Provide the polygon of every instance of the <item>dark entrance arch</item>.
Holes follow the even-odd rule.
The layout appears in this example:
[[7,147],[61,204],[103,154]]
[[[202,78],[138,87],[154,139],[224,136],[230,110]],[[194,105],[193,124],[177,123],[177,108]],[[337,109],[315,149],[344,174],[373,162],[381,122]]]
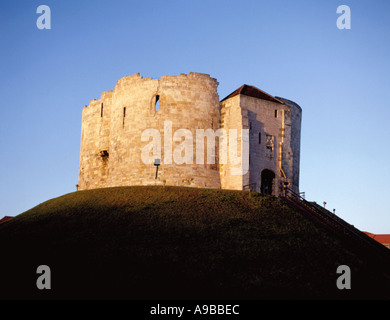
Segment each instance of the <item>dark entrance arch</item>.
[[275,173],[272,171],[268,169],[264,169],[261,174],[261,193],[271,195],[273,192],[273,180],[275,177]]

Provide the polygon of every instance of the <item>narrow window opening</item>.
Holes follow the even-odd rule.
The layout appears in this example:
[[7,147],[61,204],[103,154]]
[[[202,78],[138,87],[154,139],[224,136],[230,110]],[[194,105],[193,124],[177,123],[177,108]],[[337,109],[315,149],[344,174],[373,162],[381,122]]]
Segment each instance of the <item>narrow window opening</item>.
[[155,110],[156,111],[160,110],[159,109],[159,95],[156,95]]
[[259,144],[261,144],[261,132],[259,132],[258,136],[259,140]]
[[108,150],[102,150],[100,151],[100,155],[103,159],[107,159],[109,156]]
[[273,157],[274,145],[274,137],[271,135],[266,135],[266,139],[265,143],[266,147],[266,157],[267,155],[270,159],[271,158]]
[[103,103],[101,103],[101,117],[103,117]]
[[124,128],[125,121],[126,111],[126,107],[124,107],[123,110],[123,126]]
[[275,110],[275,118],[279,117],[278,116],[278,110]]

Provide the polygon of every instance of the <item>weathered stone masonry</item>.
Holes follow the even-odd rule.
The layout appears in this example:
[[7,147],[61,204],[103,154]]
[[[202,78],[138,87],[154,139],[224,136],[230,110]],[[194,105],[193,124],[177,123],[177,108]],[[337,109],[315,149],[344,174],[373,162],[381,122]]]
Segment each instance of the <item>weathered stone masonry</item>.
[[[117,186],[144,185],[164,185],[230,189],[242,190],[249,187],[260,192],[280,194],[283,184],[287,184],[296,191],[299,191],[299,173],[301,108],[293,102],[286,99],[274,97],[254,87],[245,85],[235,91],[220,102],[217,91],[218,81],[206,74],[192,73],[176,76],[164,76],[159,79],[143,78],[138,73],[119,80],[113,90],[102,93],[100,100],[93,100],[83,109],[78,190]],[[204,164],[197,164],[196,129],[228,130],[237,128],[240,136],[241,129],[249,129],[249,171],[243,175],[232,175],[230,170],[233,165],[229,163],[219,163],[219,148],[220,142],[217,137],[214,156],[215,163],[207,163],[205,154]],[[161,162],[156,179],[156,167],[153,163],[145,164],[140,154],[149,141],[142,141],[142,133],[149,128],[157,129],[161,138]],[[184,144],[175,134],[184,130],[193,136],[192,163],[179,164],[172,160],[172,152],[177,152],[177,146]],[[171,150],[163,148],[170,141],[174,144]],[[238,156],[240,156],[240,139],[238,145]]]

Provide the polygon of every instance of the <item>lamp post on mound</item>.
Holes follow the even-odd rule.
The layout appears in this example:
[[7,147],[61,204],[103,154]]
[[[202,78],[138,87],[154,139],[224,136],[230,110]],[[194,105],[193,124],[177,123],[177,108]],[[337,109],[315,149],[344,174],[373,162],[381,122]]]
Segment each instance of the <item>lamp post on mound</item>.
[[156,174],[155,179],[157,179],[158,175],[158,168],[160,165],[160,161],[161,163],[160,159],[155,159],[154,164],[155,167],[156,165]]

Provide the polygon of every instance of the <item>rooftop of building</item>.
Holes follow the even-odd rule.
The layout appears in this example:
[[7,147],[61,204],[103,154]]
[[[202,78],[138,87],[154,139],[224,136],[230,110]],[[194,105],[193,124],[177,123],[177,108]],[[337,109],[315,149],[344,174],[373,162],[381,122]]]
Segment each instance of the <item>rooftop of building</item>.
[[237,95],[243,95],[265,100],[281,104],[284,104],[284,102],[269,94],[253,86],[248,85],[244,84],[236,90],[223,99],[222,98],[221,102]]
[[374,234],[367,232],[363,232],[375,240],[383,244],[390,244],[390,234]]

